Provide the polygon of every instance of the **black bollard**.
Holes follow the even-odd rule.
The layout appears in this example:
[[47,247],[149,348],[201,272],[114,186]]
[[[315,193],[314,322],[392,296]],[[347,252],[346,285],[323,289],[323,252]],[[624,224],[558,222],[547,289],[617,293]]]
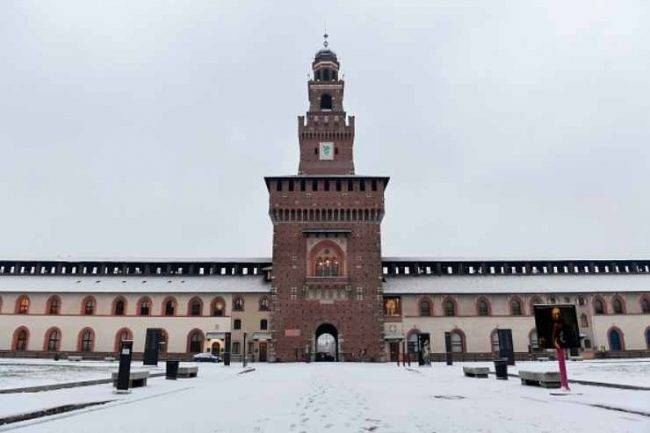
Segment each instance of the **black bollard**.
[[179,365],[179,361],[177,360],[167,360],[166,363],[166,379],[171,380],[177,380],[178,376]]
[[116,393],[129,393],[130,371],[130,366],[132,357],[132,353],[133,341],[129,340],[124,340],[121,342],[120,357],[120,361],[117,380]]

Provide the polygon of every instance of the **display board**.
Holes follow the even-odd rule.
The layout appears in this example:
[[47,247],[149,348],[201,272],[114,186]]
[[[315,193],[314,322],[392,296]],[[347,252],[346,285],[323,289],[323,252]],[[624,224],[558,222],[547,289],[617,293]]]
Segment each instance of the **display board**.
[[580,336],[575,306],[570,304],[562,305],[553,305],[534,305],[535,322],[539,345],[543,349],[555,349],[576,348],[580,347]]

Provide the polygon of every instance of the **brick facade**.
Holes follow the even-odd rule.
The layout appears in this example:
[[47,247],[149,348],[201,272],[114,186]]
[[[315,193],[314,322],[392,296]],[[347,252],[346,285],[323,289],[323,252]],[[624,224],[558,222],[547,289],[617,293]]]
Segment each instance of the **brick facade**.
[[[269,213],[274,226],[273,241],[273,293],[272,328],[274,335],[272,353],[278,361],[293,361],[315,356],[317,327],[326,324],[334,326],[338,334],[339,360],[380,360],[384,358],[381,248],[381,222],[384,212],[384,190],[388,182],[386,177],[355,176],[353,159],[354,119],[348,118],[343,110],[343,81],[338,79],[338,62],[333,52],[326,49],[318,52],[313,64],[314,78],[308,82],[310,108],[306,116],[299,116],[300,163],[298,176],[265,178],[270,195]],[[336,275],[318,275],[316,259],[320,253],[331,255],[337,264]]]

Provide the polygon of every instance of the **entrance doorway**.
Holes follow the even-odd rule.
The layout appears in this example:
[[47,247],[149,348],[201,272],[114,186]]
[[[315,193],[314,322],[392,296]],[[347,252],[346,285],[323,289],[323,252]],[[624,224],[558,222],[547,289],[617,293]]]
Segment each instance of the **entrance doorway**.
[[317,328],[315,336],[316,340],[316,361],[338,361],[339,357],[338,348],[338,331],[332,324],[322,324]]
[[397,362],[399,358],[399,351],[400,342],[398,341],[390,341],[389,343],[390,361],[393,362]]
[[214,355],[219,355],[221,347],[219,342],[213,342],[211,346],[211,354]]
[[267,360],[267,343],[265,342],[260,342],[259,345],[259,362],[266,362]]

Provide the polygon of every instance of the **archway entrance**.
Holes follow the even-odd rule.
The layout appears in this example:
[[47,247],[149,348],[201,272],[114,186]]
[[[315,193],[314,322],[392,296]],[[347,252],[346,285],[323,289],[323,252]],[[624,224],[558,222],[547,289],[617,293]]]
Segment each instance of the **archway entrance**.
[[339,356],[338,349],[338,331],[332,324],[321,324],[316,330],[316,361],[338,361]]
[[212,343],[211,347],[211,351],[212,355],[219,355],[221,351],[221,346],[219,342],[217,341],[216,341]]
[[610,351],[617,352],[622,351],[623,349],[622,337],[619,331],[615,329],[612,329],[609,335]]

